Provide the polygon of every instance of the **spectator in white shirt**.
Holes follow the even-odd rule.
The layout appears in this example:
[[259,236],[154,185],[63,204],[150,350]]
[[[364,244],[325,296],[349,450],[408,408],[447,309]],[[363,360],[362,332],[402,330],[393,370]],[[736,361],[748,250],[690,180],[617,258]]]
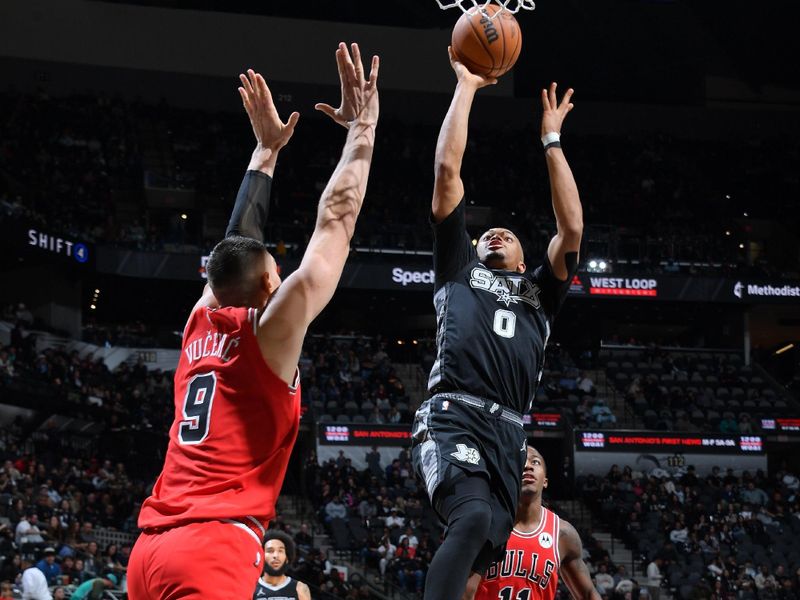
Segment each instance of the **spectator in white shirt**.
[[661,585],[662,573],[661,575],[660,567],[663,561],[660,557],[656,557],[654,560],[649,563],[646,572],[648,585],[657,587]]
[[598,572],[595,575],[595,584],[600,595],[607,594],[611,594],[615,586],[613,577],[608,572],[606,563],[600,563]]
[[18,546],[27,543],[42,543],[44,540],[38,527],[38,517],[35,513],[29,512],[18,524],[15,531],[15,540]]
[[405,519],[398,515],[397,508],[392,508],[389,516],[385,520],[385,526],[389,528],[398,527],[402,527],[405,523]]
[[414,533],[411,527],[407,527],[404,534],[399,537],[398,543],[402,543],[404,539],[408,538],[409,542],[409,546],[412,548],[416,548],[419,544],[417,536]]
[[22,571],[23,571],[21,583],[22,589],[22,600],[53,600],[47,584],[46,578],[42,571],[35,567],[29,559],[23,558],[21,564]]

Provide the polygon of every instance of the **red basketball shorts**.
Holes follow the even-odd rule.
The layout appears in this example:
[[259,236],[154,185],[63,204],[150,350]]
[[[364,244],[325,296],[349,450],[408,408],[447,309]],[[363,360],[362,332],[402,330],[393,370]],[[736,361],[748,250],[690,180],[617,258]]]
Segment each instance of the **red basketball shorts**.
[[264,562],[263,548],[256,533],[238,523],[215,521],[205,521],[153,532],[142,532],[133,549],[128,564],[128,593],[130,600],[204,600],[219,597],[220,593],[232,600],[251,600],[259,577],[262,573]]

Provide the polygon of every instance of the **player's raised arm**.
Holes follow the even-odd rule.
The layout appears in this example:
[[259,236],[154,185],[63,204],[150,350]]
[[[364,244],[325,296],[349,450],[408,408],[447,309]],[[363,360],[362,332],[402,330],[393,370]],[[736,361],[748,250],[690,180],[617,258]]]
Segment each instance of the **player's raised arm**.
[[594,587],[591,576],[582,556],[582,545],[579,534],[571,524],[561,518],[558,544],[561,563],[559,570],[559,574],[563,579],[573,598],[577,600],[601,600],[601,596]]
[[496,83],[496,79],[483,77],[472,73],[460,62],[456,59],[452,49],[448,47],[450,62],[458,80],[452,101],[439,133],[435,157],[435,179],[432,203],[432,214],[435,222],[440,223],[457,207],[464,194],[464,187],[460,176],[461,166],[467,140],[469,114],[476,91],[482,87]]
[[559,105],[556,94],[556,83],[552,83],[548,90],[543,89],[541,95],[543,110],[541,133],[545,151],[551,189],[552,201],[557,224],[557,233],[550,242],[548,249],[548,258],[555,276],[562,281],[567,279],[572,266],[567,264],[567,260],[577,261],[583,230],[583,213],[576,182],[560,145],[561,128],[566,115],[574,108],[570,100],[574,90],[568,89]]
[[[226,231],[226,236],[239,235],[263,241],[269,210],[272,180],[279,151],[289,142],[299,118],[299,113],[293,112],[285,124],[281,121],[273,102],[271,93],[262,75],[249,68],[246,74],[239,74],[242,86],[238,88],[244,107],[248,115],[256,140],[256,145],[238,191],[235,203]],[[218,307],[218,303],[211,290],[207,284],[196,306]]]
[[293,111],[286,123],[282,122],[275,107],[270,90],[261,74],[249,69],[247,75],[239,74],[242,85],[238,89],[251,124],[256,141],[256,146],[253,152],[237,196],[236,202],[226,232],[226,237],[233,235],[240,235],[264,242],[264,230],[267,220],[272,180],[279,152],[290,140],[299,118],[299,113]]
[[274,372],[286,382],[292,383],[307,327],[328,303],[338,284],[349,250],[350,243],[365,194],[372,157],[379,111],[377,83],[379,63],[378,56],[373,56],[369,78],[365,78],[358,45],[352,43],[352,56],[343,42],[336,51],[336,56],[342,88],[341,106],[337,109],[318,103],[317,108],[349,129],[340,160],[320,200],[315,228],[299,268],[291,274],[274,294],[260,320],[258,334],[259,343],[266,362]]

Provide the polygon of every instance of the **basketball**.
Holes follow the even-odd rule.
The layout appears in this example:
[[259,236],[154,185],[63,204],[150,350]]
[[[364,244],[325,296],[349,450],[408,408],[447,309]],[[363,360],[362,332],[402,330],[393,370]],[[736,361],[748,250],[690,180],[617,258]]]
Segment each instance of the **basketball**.
[[522,39],[520,27],[514,15],[505,10],[494,18],[490,18],[501,8],[492,3],[471,13],[466,13],[461,16],[453,29],[451,45],[456,57],[473,73],[493,78],[499,77],[512,68],[520,54]]

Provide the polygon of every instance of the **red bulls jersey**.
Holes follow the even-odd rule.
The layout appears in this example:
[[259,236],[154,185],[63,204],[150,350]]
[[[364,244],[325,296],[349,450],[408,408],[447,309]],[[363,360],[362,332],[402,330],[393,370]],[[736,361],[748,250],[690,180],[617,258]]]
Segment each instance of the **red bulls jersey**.
[[263,523],[274,517],[274,506],[279,494],[299,427],[300,407],[299,381],[292,387],[275,375],[265,363],[256,339],[257,311],[251,308],[227,307],[214,310],[201,307],[192,312],[184,332],[181,355],[174,379],[175,418],[169,434],[169,442],[163,470],[154,487],[152,494],[143,504],[139,519],[140,528],[170,527],[192,521],[253,517]]
[[540,525],[533,531],[527,533],[514,529],[508,540],[505,559],[490,566],[481,582],[475,598],[479,600],[552,600],[555,596],[558,584],[558,571],[560,560],[558,548],[559,530],[559,516],[543,507]]

